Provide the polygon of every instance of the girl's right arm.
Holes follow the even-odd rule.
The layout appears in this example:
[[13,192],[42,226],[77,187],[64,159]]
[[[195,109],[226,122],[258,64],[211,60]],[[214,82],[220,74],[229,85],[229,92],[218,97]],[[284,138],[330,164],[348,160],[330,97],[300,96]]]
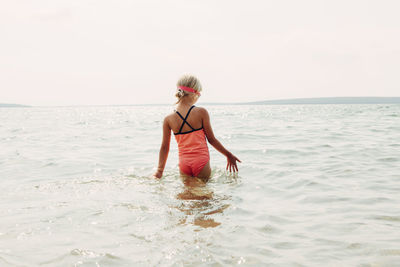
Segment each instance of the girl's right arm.
[[237,172],[238,170],[237,164],[236,161],[241,162],[240,160],[224,147],[214,135],[211,125],[210,118],[208,113],[206,109],[202,109],[203,126],[208,142],[217,150],[221,153],[227,157],[227,165],[226,170]]
[[168,123],[167,118],[165,118],[163,124],[163,136],[162,143],[160,149],[159,156],[159,160],[158,167],[156,172],[153,176],[156,178],[161,178],[165,167],[168,156],[170,144],[171,133],[171,129]]

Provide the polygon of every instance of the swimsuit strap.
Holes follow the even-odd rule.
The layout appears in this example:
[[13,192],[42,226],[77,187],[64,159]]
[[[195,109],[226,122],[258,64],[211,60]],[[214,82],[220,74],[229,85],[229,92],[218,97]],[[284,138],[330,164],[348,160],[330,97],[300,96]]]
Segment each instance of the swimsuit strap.
[[186,115],[184,119],[183,117],[177,110],[176,112],[180,117],[183,121],[178,133],[178,134],[181,133],[182,130],[185,123],[194,131],[195,130],[187,121],[187,119],[191,111],[195,106],[193,104],[189,110]]

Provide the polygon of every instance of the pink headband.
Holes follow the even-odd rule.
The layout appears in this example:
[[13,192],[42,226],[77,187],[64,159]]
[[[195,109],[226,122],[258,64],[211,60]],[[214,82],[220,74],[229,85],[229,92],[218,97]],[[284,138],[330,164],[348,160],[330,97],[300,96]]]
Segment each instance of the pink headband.
[[200,96],[201,94],[192,88],[183,86],[178,86],[179,88],[185,91],[194,93]]

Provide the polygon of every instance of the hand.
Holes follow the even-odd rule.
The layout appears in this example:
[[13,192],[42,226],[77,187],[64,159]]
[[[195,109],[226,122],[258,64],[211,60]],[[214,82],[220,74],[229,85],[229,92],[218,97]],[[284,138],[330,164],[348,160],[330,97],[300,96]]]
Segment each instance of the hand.
[[241,162],[238,158],[231,153],[230,152],[227,156],[227,165],[226,169],[227,171],[229,167],[229,172],[232,172],[233,169],[233,172],[238,172],[238,169],[236,161]]
[[158,179],[162,177],[163,171],[159,170],[157,170],[157,172],[153,174],[153,178],[158,178]]

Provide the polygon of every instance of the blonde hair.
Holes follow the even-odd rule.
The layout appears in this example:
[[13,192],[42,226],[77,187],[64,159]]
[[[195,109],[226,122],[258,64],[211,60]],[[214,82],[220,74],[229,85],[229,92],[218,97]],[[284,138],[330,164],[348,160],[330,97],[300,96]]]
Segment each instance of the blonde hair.
[[201,92],[202,90],[202,86],[200,82],[196,77],[192,75],[187,74],[185,75],[184,75],[178,80],[177,85],[178,89],[176,94],[175,95],[178,99],[176,103],[177,105],[182,99],[182,98],[190,94],[190,93],[181,89],[179,89],[179,86],[183,86],[192,88],[193,89],[197,92]]

